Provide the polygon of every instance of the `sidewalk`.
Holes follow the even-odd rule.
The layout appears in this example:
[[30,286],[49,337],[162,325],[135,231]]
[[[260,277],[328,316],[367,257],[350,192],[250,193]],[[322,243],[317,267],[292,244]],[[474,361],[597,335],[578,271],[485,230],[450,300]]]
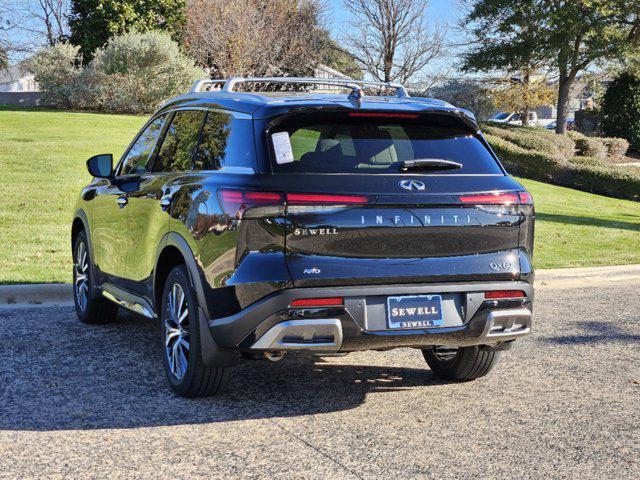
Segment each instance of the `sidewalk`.
[[[640,282],[640,265],[625,265],[617,266],[560,269],[536,270],[535,287],[541,289],[558,289],[596,287],[603,284],[618,282]],[[0,285],[0,308],[23,308],[30,305],[35,306],[39,305],[46,306],[73,306],[73,294],[71,284],[24,284],[22,285]]]

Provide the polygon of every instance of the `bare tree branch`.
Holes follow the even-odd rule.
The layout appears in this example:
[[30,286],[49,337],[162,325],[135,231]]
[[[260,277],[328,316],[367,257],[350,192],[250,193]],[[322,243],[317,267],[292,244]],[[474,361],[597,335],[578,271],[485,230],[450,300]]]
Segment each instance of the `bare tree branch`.
[[311,0],[274,0],[267,2],[256,0],[187,0],[187,21],[185,40],[188,49],[201,66],[209,67],[213,76],[226,77],[235,75],[246,76],[267,76],[301,74],[307,76],[318,61],[322,31],[318,23],[324,4]]
[[351,0],[344,3],[345,7],[353,17],[349,31],[346,35],[346,42],[363,70],[379,81],[397,81],[406,83],[422,72],[433,61],[442,57],[444,49],[445,28],[437,24],[431,27],[427,24],[426,11],[429,3],[419,0]]
[[15,0],[4,2],[7,11],[13,28],[22,33],[24,38],[14,47],[23,51],[31,51],[44,45],[52,46],[65,39],[68,35],[67,15],[69,11],[69,0]]

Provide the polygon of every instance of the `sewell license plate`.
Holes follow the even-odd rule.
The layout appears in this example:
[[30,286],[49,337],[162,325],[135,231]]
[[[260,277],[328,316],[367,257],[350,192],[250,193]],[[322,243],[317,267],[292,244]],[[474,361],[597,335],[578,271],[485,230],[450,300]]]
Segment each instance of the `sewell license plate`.
[[439,326],[443,324],[442,299],[441,295],[417,295],[413,296],[399,296],[387,298],[387,315],[388,327],[391,329],[406,329],[421,328]]

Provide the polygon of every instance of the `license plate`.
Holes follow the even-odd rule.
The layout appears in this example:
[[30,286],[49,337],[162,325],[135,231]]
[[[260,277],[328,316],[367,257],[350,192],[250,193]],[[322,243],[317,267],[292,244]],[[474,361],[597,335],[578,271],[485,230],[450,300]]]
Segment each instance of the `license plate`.
[[409,296],[387,297],[387,313],[388,327],[391,329],[406,329],[421,328],[439,326],[444,323],[442,309],[442,299],[441,295],[418,295],[414,296]]

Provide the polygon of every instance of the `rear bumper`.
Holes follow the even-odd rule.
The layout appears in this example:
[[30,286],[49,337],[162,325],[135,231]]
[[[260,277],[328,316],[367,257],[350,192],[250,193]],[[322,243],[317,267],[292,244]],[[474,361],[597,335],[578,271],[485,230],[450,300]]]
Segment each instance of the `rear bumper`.
[[[275,293],[235,315],[210,321],[209,327],[216,344],[224,348],[245,351],[291,350],[296,351],[339,352],[402,347],[426,347],[432,345],[494,345],[522,337],[530,333],[532,305],[534,295],[533,286],[527,282],[472,282],[422,285],[398,285],[354,287],[294,288]],[[442,294],[445,323],[440,327],[404,330],[389,330],[386,321],[386,298],[392,295]],[[290,304],[298,298],[344,297],[344,306],[319,308],[289,308]],[[527,297],[522,299],[484,300],[484,292],[492,290],[523,290]]]

